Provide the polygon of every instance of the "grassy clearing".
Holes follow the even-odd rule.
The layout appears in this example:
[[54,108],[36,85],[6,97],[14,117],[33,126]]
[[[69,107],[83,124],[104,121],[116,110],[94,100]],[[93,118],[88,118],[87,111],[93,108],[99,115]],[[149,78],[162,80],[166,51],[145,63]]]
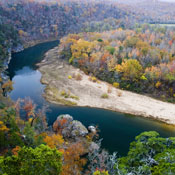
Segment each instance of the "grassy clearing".
[[101,95],[101,98],[106,99],[107,99],[109,98],[108,94],[105,93]]
[[[69,95],[65,92],[63,91],[62,90],[60,94],[58,90],[59,89],[57,89],[54,87],[46,87],[45,91],[46,95],[45,97],[50,101],[57,102],[57,103],[69,106],[73,106],[77,105],[77,103],[73,101],[66,99],[63,98],[68,98],[67,96]],[[75,97],[74,98],[75,100]]]

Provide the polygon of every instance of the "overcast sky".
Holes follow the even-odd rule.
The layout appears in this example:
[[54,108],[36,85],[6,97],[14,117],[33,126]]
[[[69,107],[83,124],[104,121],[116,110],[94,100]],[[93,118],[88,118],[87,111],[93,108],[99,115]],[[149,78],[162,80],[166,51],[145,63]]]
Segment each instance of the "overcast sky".
[[175,2],[175,0],[162,0],[160,1],[171,2]]

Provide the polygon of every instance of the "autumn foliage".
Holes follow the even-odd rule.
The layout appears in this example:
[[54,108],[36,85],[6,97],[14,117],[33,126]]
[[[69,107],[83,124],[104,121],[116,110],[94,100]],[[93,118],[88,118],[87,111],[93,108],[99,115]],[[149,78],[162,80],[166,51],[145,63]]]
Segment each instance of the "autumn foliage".
[[81,175],[81,171],[83,170],[83,167],[86,163],[86,159],[80,157],[84,154],[85,150],[84,149],[84,146],[81,144],[83,143],[76,143],[71,145],[64,151],[63,155],[64,159],[63,160],[64,163],[62,169],[63,167],[62,174],[63,175],[67,175],[72,174]]
[[34,102],[29,98],[25,98],[24,101],[24,103],[23,108],[26,113],[26,115],[27,121],[31,115],[32,118],[33,117],[35,117],[35,111],[36,105],[32,103]]
[[59,149],[62,148],[62,144],[64,143],[64,140],[62,136],[57,134],[58,135],[54,134],[50,136],[47,135],[44,139],[44,142],[51,148],[55,148]]
[[62,57],[69,58],[69,63],[77,67],[80,67],[85,73],[97,78],[104,80],[120,88],[142,93],[148,93],[158,98],[165,99],[172,102],[175,101],[175,90],[174,86],[175,82],[175,50],[174,48],[175,44],[174,28],[167,28],[148,24],[140,25],[137,24],[132,30],[117,28],[119,29],[101,33],[93,32],[95,33],[82,33],[75,35],[69,35],[61,39],[60,50],[61,48],[60,54]]

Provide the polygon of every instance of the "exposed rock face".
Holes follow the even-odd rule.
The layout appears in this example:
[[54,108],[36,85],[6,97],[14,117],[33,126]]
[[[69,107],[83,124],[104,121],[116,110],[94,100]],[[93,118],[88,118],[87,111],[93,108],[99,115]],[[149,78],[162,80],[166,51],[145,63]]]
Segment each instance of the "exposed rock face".
[[75,121],[75,119],[72,123],[72,127],[71,125],[72,129],[71,135],[75,137],[78,136],[83,136],[83,137],[87,135],[88,134],[88,130],[86,128],[80,121]]
[[96,128],[93,126],[89,126],[88,129],[90,132],[95,133],[97,132]]
[[66,115],[62,115],[58,116],[56,121],[54,122],[53,127],[54,132],[61,132],[61,134],[62,134],[64,138],[70,138],[77,139],[79,137],[83,137],[87,135],[88,133],[88,132],[87,128],[80,122],[72,119],[74,118],[67,114]]

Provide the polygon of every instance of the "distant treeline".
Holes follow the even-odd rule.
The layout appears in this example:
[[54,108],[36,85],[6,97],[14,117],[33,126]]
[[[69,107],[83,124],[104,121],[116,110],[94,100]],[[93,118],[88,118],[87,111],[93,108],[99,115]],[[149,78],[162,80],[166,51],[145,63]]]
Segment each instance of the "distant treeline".
[[[13,27],[12,32],[16,31],[15,35],[16,39],[12,38],[13,42],[17,42],[19,37],[23,44],[35,41],[44,41],[50,39],[55,39],[61,37],[70,33],[76,33],[84,31],[89,32],[93,32],[97,31],[100,32],[113,29],[120,28],[132,28],[135,23],[142,23],[146,22],[151,23],[175,23],[175,11],[171,3],[159,2],[152,2],[142,1],[135,3],[124,4],[122,3],[117,3],[114,1],[92,1],[72,0],[62,1],[58,0],[50,1],[21,0],[2,0],[0,3],[0,24]],[[2,40],[0,44],[1,49],[0,53],[1,63],[3,58],[7,56],[3,54],[12,46],[8,47],[4,46],[4,42],[6,46],[5,38],[1,36]],[[5,31],[8,32],[9,28]]]

